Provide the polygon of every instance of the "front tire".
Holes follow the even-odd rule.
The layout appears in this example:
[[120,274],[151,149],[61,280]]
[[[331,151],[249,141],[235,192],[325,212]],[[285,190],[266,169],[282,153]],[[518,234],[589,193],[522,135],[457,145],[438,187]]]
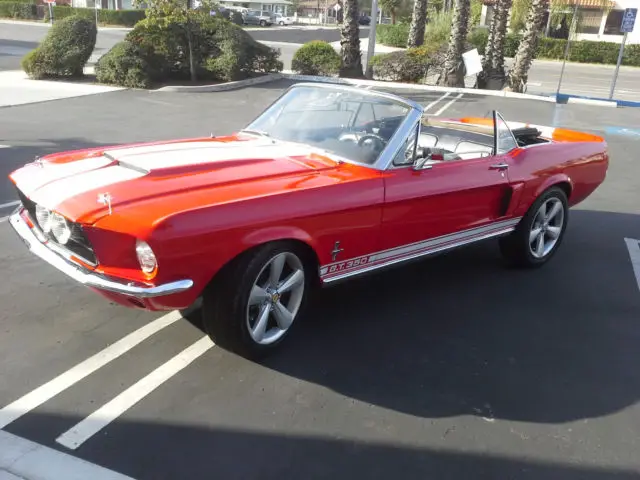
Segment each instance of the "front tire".
[[259,22],[259,24],[261,27],[265,27],[266,26],[266,22],[263,20]]
[[276,350],[289,334],[305,307],[311,285],[311,271],[304,250],[294,243],[288,242],[273,242],[262,246],[241,256],[224,270],[207,289],[203,296],[203,322],[206,331],[215,344],[251,359],[260,358]]
[[499,244],[502,255],[511,266],[523,268],[533,268],[542,266],[553,257],[561,244],[565,233],[568,221],[568,206],[567,197],[563,189],[556,187],[551,187],[540,195],[531,206],[512,234],[499,240]]

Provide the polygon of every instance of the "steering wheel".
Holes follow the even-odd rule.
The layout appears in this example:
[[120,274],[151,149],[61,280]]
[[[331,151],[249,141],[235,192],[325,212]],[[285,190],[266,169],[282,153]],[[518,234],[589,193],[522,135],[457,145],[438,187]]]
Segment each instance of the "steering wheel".
[[386,142],[383,138],[375,134],[366,134],[361,136],[358,142],[358,146],[362,147],[369,143],[371,146],[372,150],[378,151],[378,152],[383,150]]

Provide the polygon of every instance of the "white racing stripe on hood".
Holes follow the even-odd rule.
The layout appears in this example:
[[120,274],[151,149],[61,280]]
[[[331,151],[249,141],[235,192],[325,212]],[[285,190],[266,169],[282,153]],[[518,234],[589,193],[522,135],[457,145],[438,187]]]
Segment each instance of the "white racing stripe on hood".
[[[74,176],[61,179],[48,184],[34,192],[30,198],[35,202],[49,209],[54,210],[63,202],[73,197],[96,189],[105,188],[118,183],[143,177],[144,173],[131,169],[118,166],[112,166],[97,170],[80,173]],[[120,199],[113,198],[116,201]]]
[[246,147],[264,145],[270,145],[274,142],[267,137],[263,137],[255,138],[249,137],[249,140],[226,142],[209,141],[187,142],[179,142],[167,144],[134,146],[130,147],[124,146],[107,150],[105,151],[112,157],[124,160],[126,157],[163,152],[169,154],[193,150],[223,148]]
[[27,165],[21,169],[15,172],[14,176],[17,186],[23,193],[29,197],[34,191],[48,183],[72,175],[100,168],[113,162],[105,157],[99,157],[91,158],[58,164],[44,161],[42,167],[36,164]]
[[248,145],[243,142],[224,145],[217,144],[208,146],[210,148],[182,148],[170,151],[164,150],[160,151],[140,153],[136,152],[129,155],[118,154],[117,152],[108,152],[112,157],[127,164],[150,172],[156,170],[168,168],[193,166],[225,161],[260,159],[269,160],[283,157],[308,155],[315,150],[305,145],[283,144],[272,144]]

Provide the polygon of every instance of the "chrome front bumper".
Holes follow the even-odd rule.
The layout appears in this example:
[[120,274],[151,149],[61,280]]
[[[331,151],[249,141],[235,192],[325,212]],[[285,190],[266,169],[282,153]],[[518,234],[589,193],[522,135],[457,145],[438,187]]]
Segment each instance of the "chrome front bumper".
[[66,259],[53,251],[38,239],[31,228],[21,217],[22,206],[9,217],[9,223],[18,235],[24,242],[32,253],[78,282],[86,286],[130,296],[141,298],[149,298],[184,292],[193,286],[193,281],[189,279],[181,280],[155,286],[142,286],[126,281],[126,283],[106,278]]

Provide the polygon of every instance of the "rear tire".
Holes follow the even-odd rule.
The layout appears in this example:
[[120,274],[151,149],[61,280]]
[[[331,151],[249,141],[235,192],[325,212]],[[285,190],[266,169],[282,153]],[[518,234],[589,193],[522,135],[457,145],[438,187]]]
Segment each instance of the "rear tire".
[[567,227],[569,210],[566,193],[559,187],[552,187],[545,191],[536,199],[518,225],[515,231],[508,236],[498,239],[501,253],[509,265],[521,268],[534,268],[542,266],[554,256],[561,244]]
[[287,241],[269,243],[243,254],[224,269],[204,292],[202,310],[204,327],[213,342],[223,348],[248,358],[255,359],[261,358],[277,349],[288,336],[304,310],[312,283],[312,273],[305,251],[294,243]]

